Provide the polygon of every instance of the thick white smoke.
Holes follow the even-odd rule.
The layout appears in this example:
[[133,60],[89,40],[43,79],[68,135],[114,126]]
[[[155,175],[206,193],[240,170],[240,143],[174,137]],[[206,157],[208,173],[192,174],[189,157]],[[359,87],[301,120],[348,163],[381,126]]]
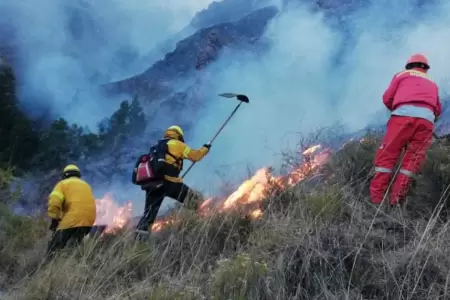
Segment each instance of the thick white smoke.
[[71,122],[90,126],[92,130],[96,130],[96,124],[103,118],[111,115],[123,97],[115,99],[105,99],[96,91],[99,84],[121,79],[141,73],[157,60],[166,55],[155,50],[164,41],[188,25],[195,13],[208,5],[212,0],[183,1],[175,0],[160,1],[120,0],[101,0],[97,1],[81,0],[66,1],[44,0],[37,2],[33,0],[2,0],[0,4],[0,26],[6,25],[14,30],[14,37],[18,52],[16,56],[20,62],[21,69],[17,70],[20,84],[19,88],[20,98],[28,112],[34,115],[39,115],[50,112],[56,117],[62,116]]
[[[121,79],[136,75],[146,70],[157,60],[162,59],[166,53],[160,53],[158,46],[178,32],[186,28],[196,13],[209,5],[213,0],[180,1],[176,0],[154,1],[128,0],[100,0],[96,1],[84,0],[61,1],[57,0],[2,0],[0,4],[0,26],[12,31],[13,40],[7,41],[15,45],[16,73],[18,81],[19,98],[24,109],[33,116],[42,116],[63,117],[70,122],[89,126],[91,130],[96,131],[97,123],[105,117],[109,117],[118,107],[118,101],[122,101],[126,97],[104,98],[98,93],[97,88],[99,84]],[[137,205],[136,213],[140,213],[142,206],[142,190],[131,184],[127,176],[125,185],[121,182],[107,183],[93,186],[96,197],[100,197],[109,190],[120,202],[133,199]]]
[[[414,15],[415,1],[406,1],[396,4],[385,1],[375,2],[356,12],[346,16],[350,32],[355,36],[352,44],[340,52],[349,39],[340,28],[331,25],[320,12],[313,12],[306,6],[291,8],[279,15],[269,26],[266,35],[273,43],[271,50],[260,58],[249,54],[235,54],[223,59],[216,64],[210,96],[229,91],[247,94],[251,100],[250,105],[244,105],[214,144],[210,155],[192,171],[187,180],[192,186],[200,186],[207,191],[213,191],[222,179],[214,174],[221,172],[228,174],[228,178],[241,178],[247,174],[249,163],[255,168],[266,166],[279,166],[282,158],[279,154],[288,147],[292,149],[299,139],[299,133],[305,135],[318,129],[340,121],[350,132],[362,129],[371,122],[382,123],[387,119],[388,113],[381,102],[381,96],[395,72],[402,71],[408,56],[416,52],[423,52],[428,56],[432,66],[430,74],[440,86],[442,95],[448,91],[449,43],[450,28],[446,25],[449,21],[450,4],[440,4],[420,13],[418,18]],[[208,140],[237,103],[215,97],[209,101],[208,116],[198,122],[192,144],[197,146]]]
[[[195,130],[185,138],[191,146],[198,147],[209,140],[237,103],[233,100],[221,99],[215,95],[224,92],[246,93],[252,99],[250,104],[244,104],[213,145],[211,152],[205,160],[197,164],[185,183],[212,194],[223,178],[239,179],[247,174],[248,167],[278,166],[281,161],[280,153],[287,148],[294,148],[300,136],[340,121],[350,131],[362,129],[371,122],[383,123],[387,116],[380,97],[395,72],[402,70],[409,55],[416,52],[424,52],[429,58],[432,67],[430,73],[440,86],[443,95],[449,90],[448,71],[450,4],[429,4],[421,10],[413,0],[379,0],[368,4],[364,7],[344,16],[351,38],[320,12],[314,12],[306,5],[285,8],[270,24],[265,35],[272,45],[268,53],[261,56],[252,53],[227,50],[224,56],[211,66],[209,91],[204,100],[209,103],[201,119],[197,120]],[[91,89],[96,75],[97,81],[122,77],[145,70],[146,65],[127,66],[126,53],[134,53],[142,59],[151,52],[154,46],[186,25],[195,12],[206,6],[211,1],[120,1],[87,1],[90,15],[102,30],[100,35],[81,33],[81,42],[68,34],[68,5],[60,1],[41,1],[38,10],[31,0],[4,0],[0,5],[0,11],[12,11],[17,20],[11,20],[19,25],[22,50],[26,55],[25,92],[46,95],[47,104],[62,116],[79,123],[94,124],[117,108],[92,92],[87,92],[73,109],[66,110],[78,88]],[[140,192],[138,188],[130,184],[130,189]],[[143,206],[140,202],[135,213]],[[282,0],[276,3],[281,9]],[[125,53],[118,56],[117,51]]]

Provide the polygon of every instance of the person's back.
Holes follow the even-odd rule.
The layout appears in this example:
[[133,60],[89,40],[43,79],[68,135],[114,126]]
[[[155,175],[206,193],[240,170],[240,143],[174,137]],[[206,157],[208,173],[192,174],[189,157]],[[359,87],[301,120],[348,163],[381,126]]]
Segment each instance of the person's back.
[[[55,188],[51,196],[51,203],[55,203],[54,205],[50,204],[49,206],[49,210],[56,208],[61,210],[63,216],[59,224],[58,229],[64,229],[68,228],[88,226],[92,227],[95,222],[96,212],[96,208],[95,199],[91,188],[89,184],[80,178],[72,177],[60,181]],[[62,206],[60,207],[57,202],[61,200],[60,194],[55,193],[62,193],[64,202]]]
[[179,138],[181,138],[176,131],[172,130],[167,130],[165,133],[165,138],[169,138],[169,141],[167,143],[168,148],[168,152],[165,156],[165,161],[170,165],[174,166],[176,170],[174,173],[165,175],[165,179],[172,182],[182,182],[182,178],[179,176],[181,171],[183,167],[183,160],[187,159],[193,162],[200,161],[206,155],[209,150],[209,146],[207,145],[202,146],[200,149],[192,149]]
[[88,183],[81,179],[81,174],[79,168],[74,165],[67,165],[63,171],[63,179],[56,184],[49,196],[48,207],[48,215],[51,219],[51,223],[50,230],[55,231],[52,240],[49,244],[48,254],[50,254],[57,250],[63,248],[74,239],[76,243],[80,243],[84,236],[88,234],[95,222],[96,216],[96,207],[95,200],[92,189]]
[[[164,132],[164,140],[160,141],[167,144],[166,152],[164,155],[163,177],[158,181],[153,181],[148,184],[146,188],[146,198],[144,214],[137,226],[137,233],[147,233],[155,218],[165,196],[169,197],[183,204],[189,197],[201,198],[198,194],[192,191],[188,186],[184,184],[180,174],[183,168],[183,160],[186,159],[195,162],[200,161],[208,152],[210,148],[210,144],[205,144],[199,149],[191,149],[184,141],[184,134],[182,130],[179,126],[171,126]],[[137,173],[136,168],[134,173]]]
[[392,111],[392,115],[406,116],[423,118],[428,120],[434,122],[436,116],[440,115],[441,109],[439,98],[439,92],[437,86],[421,68],[414,68],[397,73],[394,77],[391,84],[382,97],[386,106]]

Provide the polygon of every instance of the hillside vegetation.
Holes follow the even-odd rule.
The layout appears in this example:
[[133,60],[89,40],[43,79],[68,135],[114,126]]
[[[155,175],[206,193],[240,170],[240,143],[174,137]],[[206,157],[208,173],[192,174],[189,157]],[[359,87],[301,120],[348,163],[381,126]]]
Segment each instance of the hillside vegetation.
[[[207,218],[201,218],[191,211],[182,211],[182,222],[167,228],[153,237],[149,244],[135,244],[128,232],[106,239],[89,238],[77,251],[63,253],[50,263],[42,265],[41,261],[48,239],[47,225],[43,218],[30,219],[14,216],[4,206],[0,207],[0,289],[6,292],[5,299],[249,299],[449,299],[450,235],[447,219],[447,197],[450,172],[449,144],[445,142],[434,144],[428,155],[427,163],[412,190],[404,209],[391,211],[372,207],[368,200],[368,187],[372,170],[372,159],[379,140],[374,136],[369,136],[362,142],[349,142],[321,167],[320,176],[305,180],[293,188],[283,191],[268,191],[264,204],[264,215],[258,220],[243,217],[237,213],[217,214]],[[7,171],[0,173],[1,184],[5,187],[10,179]],[[15,199],[13,194],[1,194],[9,199]]]
[[[78,124],[71,124],[63,118],[51,119],[44,118],[40,119],[32,118],[25,113],[23,105],[19,100],[16,92],[14,72],[9,65],[0,65],[0,168],[10,170],[12,175],[21,179],[15,185],[23,184],[28,186],[23,193],[17,195],[16,204],[26,211],[42,208],[46,201],[41,201],[46,197],[56,183],[63,166],[74,162],[80,165],[85,173],[104,182],[99,165],[114,174],[120,175],[120,168],[125,168],[120,159],[125,157],[130,160],[134,160],[135,151],[142,151],[142,147],[134,145],[135,141],[143,140],[148,123],[142,107],[137,98],[122,101],[116,111],[109,117],[99,122],[96,133]],[[0,205],[5,204],[6,198],[0,198]],[[125,147],[133,147],[132,151]],[[106,175],[111,179],[111,174]],[[122,154],[126,152],[128,156]]]

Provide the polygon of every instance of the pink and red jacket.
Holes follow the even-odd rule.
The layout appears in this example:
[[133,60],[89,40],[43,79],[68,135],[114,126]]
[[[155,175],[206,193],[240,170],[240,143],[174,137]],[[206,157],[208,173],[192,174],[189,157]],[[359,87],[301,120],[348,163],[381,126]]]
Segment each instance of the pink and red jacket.
[[392,115],[396,115],[423,118],[428,120],[434,123],[435,119],[439,117],[442,111],[442,107],[440,102],[439,95],[438,86],[429,78],[427,74],[419,69],[410,69],[395,74],[388,88],[383,95],[383,101],[385,105],[392,113]]

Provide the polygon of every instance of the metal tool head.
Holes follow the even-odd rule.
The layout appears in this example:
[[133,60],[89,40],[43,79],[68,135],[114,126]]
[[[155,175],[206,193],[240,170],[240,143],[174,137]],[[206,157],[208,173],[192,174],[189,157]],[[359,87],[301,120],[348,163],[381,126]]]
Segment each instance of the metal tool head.
[[229,93],[221,93],[223,94],[219,94],[219,96],[227,98],[238,98],[236,99],[242,102],[249,103],[249,98],[245,95],[241,94]]

